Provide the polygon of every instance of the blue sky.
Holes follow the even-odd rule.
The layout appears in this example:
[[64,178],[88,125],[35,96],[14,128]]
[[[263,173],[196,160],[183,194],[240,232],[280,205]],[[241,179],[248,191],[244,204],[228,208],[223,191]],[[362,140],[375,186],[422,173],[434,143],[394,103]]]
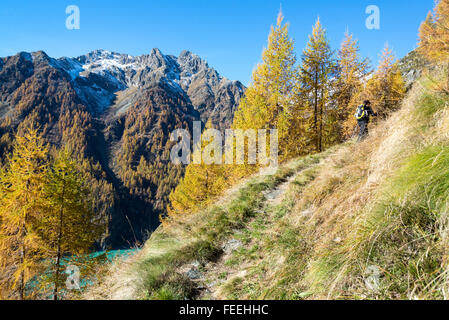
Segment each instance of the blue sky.
[[[44,50],[52,57],[69,56],[78,56],[96,49],[104,49],[134,55],[149,53],[153,46],[161,49],[163,53],[178,55],[182,50],[186,49],[198,54],[205,59],[224,76],[248,84],[254,67],[261,60],[261,53],[266,44],[270,26],[275,23],[281,2],[286,21],[290,21],[290,32],[296,43],[298,58],[318,15],[327,29],[333,48],[337,50],[347,28],[359,39],[362,54],[377,64],[380,52],[387,41],[400,58],[416,47],[419,25],[433,5],[435,0],[274,0],[157,0],[69,0],[36,1],[32,0],[1,0],[0,13],[0,56],[12,55],[18,52]],[[376,5],[380,8],[381,30],[368,30],[365,26],[367,5]],[[81,30],[67,30],[65,26],[67,15],[65,11],[68,5],[76,5],[80,8]]]

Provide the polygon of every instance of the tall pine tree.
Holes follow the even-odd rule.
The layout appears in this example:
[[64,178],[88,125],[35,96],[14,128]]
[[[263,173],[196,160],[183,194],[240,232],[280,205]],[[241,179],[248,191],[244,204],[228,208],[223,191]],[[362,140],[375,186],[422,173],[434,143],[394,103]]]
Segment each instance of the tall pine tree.
[[353,35],[346,31],[345,38],[341,45],[337,58],[337,69],[336,80],[333,87],[333,100],[336,106],[337,117],[338,121],[339,142],[341,142],[349,135],[351,130],[345,130],[344,124],[351,118],[353,118],[354,111],[361,102],[354,99],[363,88],[367,76],[370,72],[370,68],[368,59],[362,60],[359,53],[360,49],[357,40],[353,38]]
[[[219,164],[210,164],[205,162],[206,148],[219,142],[214,141],[203,134],[201,141],[201,147],[196,150],[199,154],[194,156],[201,156],[201,163],[191,163],[187,166],[185,174],[183,178],[178,185],[175,190],[171,192],[169,199],[170,203],[167,208],[168,216],[174,217],[191,213],[207,205],[216,197],[222,193],[225,188],[229,185],[229,172],[227,166]],[[211,128],[209,123],[206,128]],[[221,160],[224,160],[220,153]]]
[[433,12],[429,12],[426,20],[421,24],[419,35],[420,39],[419,46],[419,50],[429,61],[436,62],[446,62],[449,57],[449,0],[439,0]]
[[94,215],[90,189],[77,164],[67,149],[63,149],[57,153],[54,163],[48,172],[46,184],[44,189],[45,197],[44,217],[40,222],[40,235],[47,250],[47,257],[49,261],[54,261],[53,270],[49,278],[42,282],[43,286],[48,281],[53,284],[53,299],[58,300],[60,290],[66,279],[64,271],[66,267],[63,263],[62,258],[67,255],[76,256],[79,262],[80,257],[89,253],[97,239],[99,239],[104,231],[105,224]]
[[268,39],[268,46],[264,51],[262,57],[262,62],[258,65],[253,73],[251,84],[247,89],[239,107],[235,115],[233,126],[234,129],[277,129],[279,133],[279,152],[281,161],[288,158],[288,142],[291,138],[289,135],[292,117],[297,116],[292,114],[292,107],[294,99],[294,90],[296,83],[296,58],[294,50],[294,42],[290,37],[288,32],[289,28],[289,24],[283,24],[284,17],[281,11],[278,16],[276,27],[272,26]]
[[306,49],[303,51],[302,62],[300,69],[300,84],[301,88],[300,93],[304,98],[307,121],[307,132],[308,144],[317,152],[321,152],[330,141],[336,138],[331,135],[336,135],[328,129],[331,128],[337,120],[335,114],[331,114],[329,107],[330,99],[330,79],[335,69],[335,65],[331,48],[324,28],[318,18],[308,42]]
[[41,260],[45,257],[46,247],[39,235],[39,225],[45,213],[42,196],[48,169],[48,150],[36,128],[32,127],[25,130],[24,134],[16,136],[13,153],[8,162],[6,169],[0,177],[0,264],[1,272],[11,274],[2,284],[6,290],[12,291],[12,295],[17,294],[20,299],[28,298],[25,285],[41,270]]
[[[293,141],[295,137],[290,136],[292,119],[298,115],[292,114],[292,106],[295,98],[294,93],[297,78],[296,61],[294,50],[294,43],[288,33],[289,25],[283,23],[283,16],[281,11],[278,16],[277,25],[272,27],[268,40],[268,47],[263,51],[262,63],[258,65],[253,73],[251,84],[248,88],[236,112],[232,128],[238,130],[278,129],[279,135],[280,161],[289,157],[289,141]],[[170,216],[185,213],[189,213],[202,207],[220,195],[226,187],[234,183],[243,177],[249,175],[257,170],[260,166],[246,163],[242,165],[210,165],[203,162],[199,164],[190,163],[186,169],[185,177],[170,196],[170,203],[168,210]],[[203,141],[201,153],[207,145],[208,141]],[[245,148],[245,159],[249,158],[247,148]]]
[[398,109],[402,100],[405,95],[405,84],[398,66],[397,61],[392,51],[387,43],[381,55],[381,59],[377,68],[372,78],[367,83],[365,93],[361,96],[365,99],[369,99],[378,113],[380,118],[385,118],[390,114]]

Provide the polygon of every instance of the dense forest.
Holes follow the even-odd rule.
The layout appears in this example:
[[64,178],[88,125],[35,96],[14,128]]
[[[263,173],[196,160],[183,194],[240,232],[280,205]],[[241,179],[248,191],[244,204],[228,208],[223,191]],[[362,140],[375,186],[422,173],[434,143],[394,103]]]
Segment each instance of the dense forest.
[[[133,58],[135,69],[129,70],[126,63],[130,56],[98,51],[75,59],[63,58],[56,60],[41,52],[28,53],[24,52],[0,60],[0,146],[2,181],[1,205],[3,210],[24,206],[22,211],[13,211],[18,217],[0,217],[0,221],[11,219],[12,227],[2,223],[6,237],[14,236],[16,240],[1,242],[6,246],[18,250],[16,254],[33,257],[34,261],[48,260],[46,254],[40,258],[25,247],[19,250],[18,246],[27,239],[28,229],[35,229],[34,223],[27,220],[44,219],[47,213],[39,214],[34,208],[26,206],[27,196],[18,194],[13,206],[8,198],[10,192],[14,193],[28,183],[25,175],[23,183],[15,180],[17,166],[13,166],[11,158],[21,148],[16,144],[27,136],[47,151],[32,161],[34,166],[46,165],[39,173],[45,177],[36,188],[35,198],[49,198],[43,189],[48,183],[47,171],[51,172],[60,152],[64,151],[68,159],[77,165],[74,169],[81,177],[80,188],[85,188],[83,199],[90,211],[88,216],[81,212],[77,224],[85,223],[87,233],[90,220],[101,221],[101,232],[95,231],[95,238],[89,238],[88,250],[83,246],[83,254],[73,248],[60,252],[60,259],[69,256],[84,256],[86,252],[139,247],[160,224],[160,216],[165,214],[169,195],[184,173],[184,167],[172,165],[169,158],[171,146],[170,133],[176,129],[191,129],[194,121],[208,121],[222,125],[228,123],[243,92],[243,84],[222,77],[203,60],[186,50],[179,57],[167,56],[155,49],[149,55]],[[43,269],[41,263],[18,272],[16,263],[28,265],[28,257],[17,260],[3,260],[5,288],[12,288],[13,297],[28,297],[25,284],[34,282]],[[123,62],[123,69],[89,69],[104,61]],[[67,275],[58,271],[58,275],[65,279]],[[64,207],[61,214],[69,214]],[[29,155],[22,154],[28,162]],[[84,67],[88,71],[79,72]]]

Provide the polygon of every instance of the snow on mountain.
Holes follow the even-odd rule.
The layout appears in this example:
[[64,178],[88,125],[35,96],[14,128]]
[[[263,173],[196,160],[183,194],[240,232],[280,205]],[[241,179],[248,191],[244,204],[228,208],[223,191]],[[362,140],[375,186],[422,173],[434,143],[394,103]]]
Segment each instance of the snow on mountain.
[[77,61],[76,60],[64,57],[65,58],[57,59],[59,60],[54,60],[53,66],[64,70],[71,76],[72,80],[75,80],[84,70],[81,64]]
[[[148,232],[157,229],[160,214],[165,214],[170,192],[176,185],[182,175],[182,168],[174,168],[167,160],[168,152],[172,145],[169,134],[177,129],[191,129],[193,121],[210,122],[215,128],[222,130],[230,127],[244,89],[241,83],[227,80],[198,56],[186,51],[178,56],[164,55],[159,49],[154,49],[148,54],[136,57],[100,50],[75,58],[52,59],[44,52],[21,53],[0,59],[0,120],[3,124],[2,131],[8,142],[2,146],[3,152],[21,123],[36,122],[36,127],[41,128],[47,142],[58,147],[68,143],[92,165],[92,172],[98,182],[94,187],[99,194],[99,214],[110,221],[110,232],[105,246],[120,247],[143,239]],[[145,159],[144,170],[138,166]],[[151,177],[147,176],[148,169],[152,172]]]
[[[52,59],[52,65],[63,70],[71,77],[79,96],[98,113],[102,113],[114,103],[118,92],[136,88],[142,90],[158,83],[163,83],[172,91],[189,97],[197,110],[210,109],[206,113],[208,118],[214,111],[214,107],[220,112],[224,112],[222,106],[215,106],[217,95],[228,95],[230,89],[235,94],[241,96],[245,88],[239,81],[231,81],[223,77],[215,70],[209,67],[207,62],[189,51],[183,51],[178,57],[171,55],[164,55],[159,49],[155,48],[149,54],[134,56],[103,50],[97,50],[76,58],[70,58],[64,57],[57,60]],[[226,118],[231,113],[226,106]]]
[[[85,55],[73,59],[65,57],[58,59],[61,68],[71,75],[75,80],[78,77],[85,77],[90,73],[94,73],[121,84],[125,87],[139,87],[147,84],[147,77],[158,80],[164,79],[177,84],[184,90],[188,89],[194,77],[202,72],[207,73],[210,69],[207,63],[198,56],[188,51],[183,51],[179,57],[168,55],[163,55],[159,49],[153,49],[149,55],[143,55],[135,57],[130,55],[117,53],[104,50],[97,50]],[[223,80],[228,81],[216,73],[213,85]],[[177,87],[177,85],[171,84],[172,86]]]

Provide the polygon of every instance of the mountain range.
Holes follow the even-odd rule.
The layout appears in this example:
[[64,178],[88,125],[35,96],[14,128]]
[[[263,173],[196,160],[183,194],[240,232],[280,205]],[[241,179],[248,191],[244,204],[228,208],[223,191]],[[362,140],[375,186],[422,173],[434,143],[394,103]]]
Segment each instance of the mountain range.
[[203,121],[222,131],[231,125],[235,111],[245,90],[244,84],[224,78],[204,60],[189,51],[183,51],[179,56],[165,55],[158,49],[153,49],[149,55],[133,56],[102,50],[97,50],[76,58],[52,58],[42,51],[29,53],[21,52],[16,55],[0,59],[0,153],[4,162],[6,154],[11,151],[14,136],[31,123],[37,125],[48,142],[54,147],[70,146],[79,157],[95,191],[95,204],[97,212],[109,220],[109,229],[102,242],[102,246],[115,248],[128,247],[144,240],[159,224],[159,216],[165,212],[169,194],[183,175],[184,168],[169,163],[170,148],[174,144],[168,138],[174,129],[192,129],[193,121]]

